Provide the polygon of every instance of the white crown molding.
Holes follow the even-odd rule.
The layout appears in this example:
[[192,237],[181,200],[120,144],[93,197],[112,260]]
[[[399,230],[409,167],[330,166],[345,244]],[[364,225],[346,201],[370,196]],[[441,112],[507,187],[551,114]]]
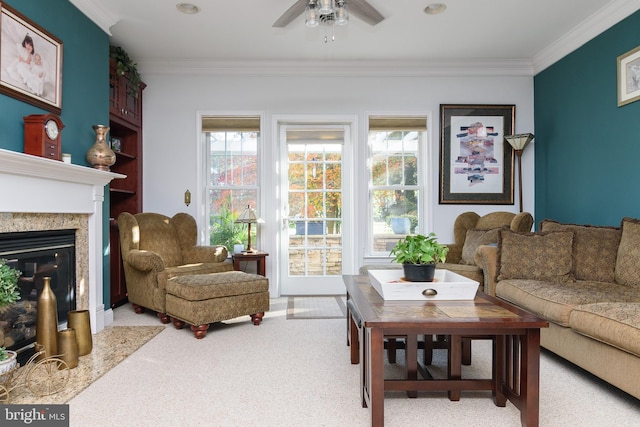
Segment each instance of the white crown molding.
[[640,9],[640,0],[613,0],[608,4],[560,38],[532,58],[533,65],[535,74],[539,73],[600,34]]
[[95,2],[90,0],[69,0],[72,4],[97,25],[106,33],[111,36],[110,28],[116,23],[117,23],[120,18],[101,6],[99,2]]
[[257,75],[284,76],[301,75],[317,77],[328,76],[336,77],[349,76],[418,77],[479,76],[533,76],[533,66],[529,60],[457,61],[401,62],[395,61],[391,67],[388,61],[336,61],[332,62],[322,61],[195,61],[176,60],[158,60],[154,61],[140,61],[137,66],[142,75]]

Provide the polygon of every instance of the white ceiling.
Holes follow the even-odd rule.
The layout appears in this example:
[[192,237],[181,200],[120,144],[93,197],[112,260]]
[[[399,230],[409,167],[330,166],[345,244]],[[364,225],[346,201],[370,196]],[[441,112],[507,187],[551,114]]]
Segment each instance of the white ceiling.
[[336,28],[334,42],[323,43],[324,28],[305,28],[303,14],[284,28],[273,28],[273,24],[296,0],[190,0],[202,10],[196,15],[184,15],[176,9],[177,0],[69,0],[111,35],[111,43],[123,47],[144,71],[144,65],[188,62],[202,64],[240,63],[247,64],[355,64],[396,68],[400,64],[434,65],[440,63],[519,63],[530,74],[542,70],[591,38],[640,9],[640,0],[447,0],[447,10],[441,15],[427,15],[423,11],[431,0],[368,0],[386,18],[375,26],[368,25],[352,14],[348,26]]

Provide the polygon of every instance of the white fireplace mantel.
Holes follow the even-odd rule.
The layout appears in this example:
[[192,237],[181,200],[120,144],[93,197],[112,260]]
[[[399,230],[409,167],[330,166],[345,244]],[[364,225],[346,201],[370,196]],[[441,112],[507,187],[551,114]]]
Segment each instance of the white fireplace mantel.
[[[84,214],[88,216],[88,299],[88,308],[90,312],[92,332],[96,333],[105,327],[105,310],[103,300],[103,216],[104,188],[111,180],[126,178],[125,175],[113,173],[2,149],[0,149],[0,187],[2,191],[0,198],[0,212],[15,213],[27,213],[66,214],[71,213]],[[107,319],[107,324],[112,323]]]

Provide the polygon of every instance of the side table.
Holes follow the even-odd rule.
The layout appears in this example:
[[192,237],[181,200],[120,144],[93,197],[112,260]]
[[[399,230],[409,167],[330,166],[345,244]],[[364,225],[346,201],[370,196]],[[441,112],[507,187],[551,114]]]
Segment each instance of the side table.
[[240,261],[255,261],[257,265],[257,272],[259,275],[266,276],[266,258],[269,254],[265,252],[258,251],[253,253],[245,253],[247,252],[233,254],[232,258],[234,270],[240,271]]

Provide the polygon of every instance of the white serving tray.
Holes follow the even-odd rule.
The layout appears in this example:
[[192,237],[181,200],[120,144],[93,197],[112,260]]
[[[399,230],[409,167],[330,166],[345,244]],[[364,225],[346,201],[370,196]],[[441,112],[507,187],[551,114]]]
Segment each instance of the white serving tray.
[[[478,282],[467,278],[451,271],[442,269],[436,269],[433,282],[410,282],[402,280],[404,273],[402,269],[398,270],[369,270],[370,281],[372,285],[384,300],[474,300],[479,284]],[[435,295],[429,295],[429,291],[422,293],[426,290],[435,291]]]

